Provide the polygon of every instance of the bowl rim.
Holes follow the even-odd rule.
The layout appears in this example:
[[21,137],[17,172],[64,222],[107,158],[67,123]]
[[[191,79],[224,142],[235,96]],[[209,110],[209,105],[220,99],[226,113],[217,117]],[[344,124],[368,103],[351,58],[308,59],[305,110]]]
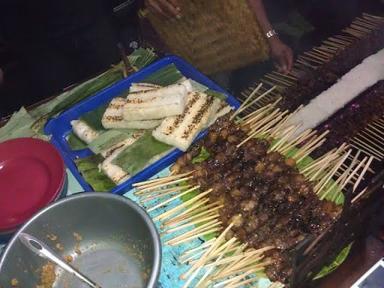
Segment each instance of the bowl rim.
[[32,217],[24,224],[20,227],[2,251],[0,249],[0,273],[7,257],[11,249],[17,240],[20,233],[21,233],[26,229],[37,219],[50,210],[55,208],[55,207],[64,205],[68,202],[76,201],[77,199],[88,198],[97,198],[117,200],[126,204],[138,214],[142,218],[149,229],[152,241],[154,252],[151,275],[147,283],[147,288],[156,288],[159,277],[161,268],[162,254],[161,242],[159,233],[153,221],[146,211],[134,201],[126,197],[110,193],[102,192],[80,192],[69,196],[53,203],[41,210]]

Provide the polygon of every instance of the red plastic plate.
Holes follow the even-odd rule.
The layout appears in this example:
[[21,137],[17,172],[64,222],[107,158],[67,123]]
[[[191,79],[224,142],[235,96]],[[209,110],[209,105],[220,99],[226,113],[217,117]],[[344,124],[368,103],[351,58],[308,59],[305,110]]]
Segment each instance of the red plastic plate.
[[14,229],[28,220],[31,216],[51,202],[55,200],[60,194],[65,180],[65,168],[64,163],[59,153],[54,146],[47,142],[42,140],[30,138],[20,138],[7,141],[0,144],[0,232]]

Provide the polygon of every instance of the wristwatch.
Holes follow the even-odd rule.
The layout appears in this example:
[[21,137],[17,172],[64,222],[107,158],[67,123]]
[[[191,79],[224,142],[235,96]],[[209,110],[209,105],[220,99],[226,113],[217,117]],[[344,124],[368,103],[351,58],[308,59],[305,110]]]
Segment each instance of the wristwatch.
[[265,35],[268,39],[273,37],[279,34],[273,29],[271,30],[269,30]]

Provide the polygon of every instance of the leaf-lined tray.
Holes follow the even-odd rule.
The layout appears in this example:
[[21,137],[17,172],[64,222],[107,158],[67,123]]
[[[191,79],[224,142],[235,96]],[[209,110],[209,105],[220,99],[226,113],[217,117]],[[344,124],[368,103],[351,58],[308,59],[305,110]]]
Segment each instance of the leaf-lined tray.
[[[147,81],[153,74],[170,65],[174,65],[181,73],[184,77],[189,78],[207,87],[211,90],[224,94],[229,105],[235,108],[239,108],[239,103],[236,99],[223,89],[182,59],[176,56],[168,56],[154,63],[112,86],[81,102],[47,123],[45,130],[46,134],[52,135],[51,141],[58,149],[62,155],[66,164],[85,191],[90,191],[95,190],[89,184],[77,168],[75,161],[93,155],[89,149],[73,150],[67,140],[72,131],[71,121],[81,118],[85,114],[106,105],[115,97],[128,90],[132,83]],[[163,157],[138,173],[123,183],[112,188],[110,192],[118,194],[123,194],[131,188],[133,183],[144,181],[170,165],[184,152],[177,149],[173,149]],[[204,136],[206,132],[199,133],[198,139]]]

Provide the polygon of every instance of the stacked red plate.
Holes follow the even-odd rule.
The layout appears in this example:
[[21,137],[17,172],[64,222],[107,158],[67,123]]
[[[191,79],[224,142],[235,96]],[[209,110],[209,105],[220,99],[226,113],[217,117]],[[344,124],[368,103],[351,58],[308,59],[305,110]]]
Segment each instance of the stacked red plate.
[[4,239],[9,237],[21,225],[25,222],[38,211],[57,199],[65,193],[67,189],[65,165],[59,153],[54,146],[47,142],[42,140],[31,138],[18,138],[0,143],[0,238]]

